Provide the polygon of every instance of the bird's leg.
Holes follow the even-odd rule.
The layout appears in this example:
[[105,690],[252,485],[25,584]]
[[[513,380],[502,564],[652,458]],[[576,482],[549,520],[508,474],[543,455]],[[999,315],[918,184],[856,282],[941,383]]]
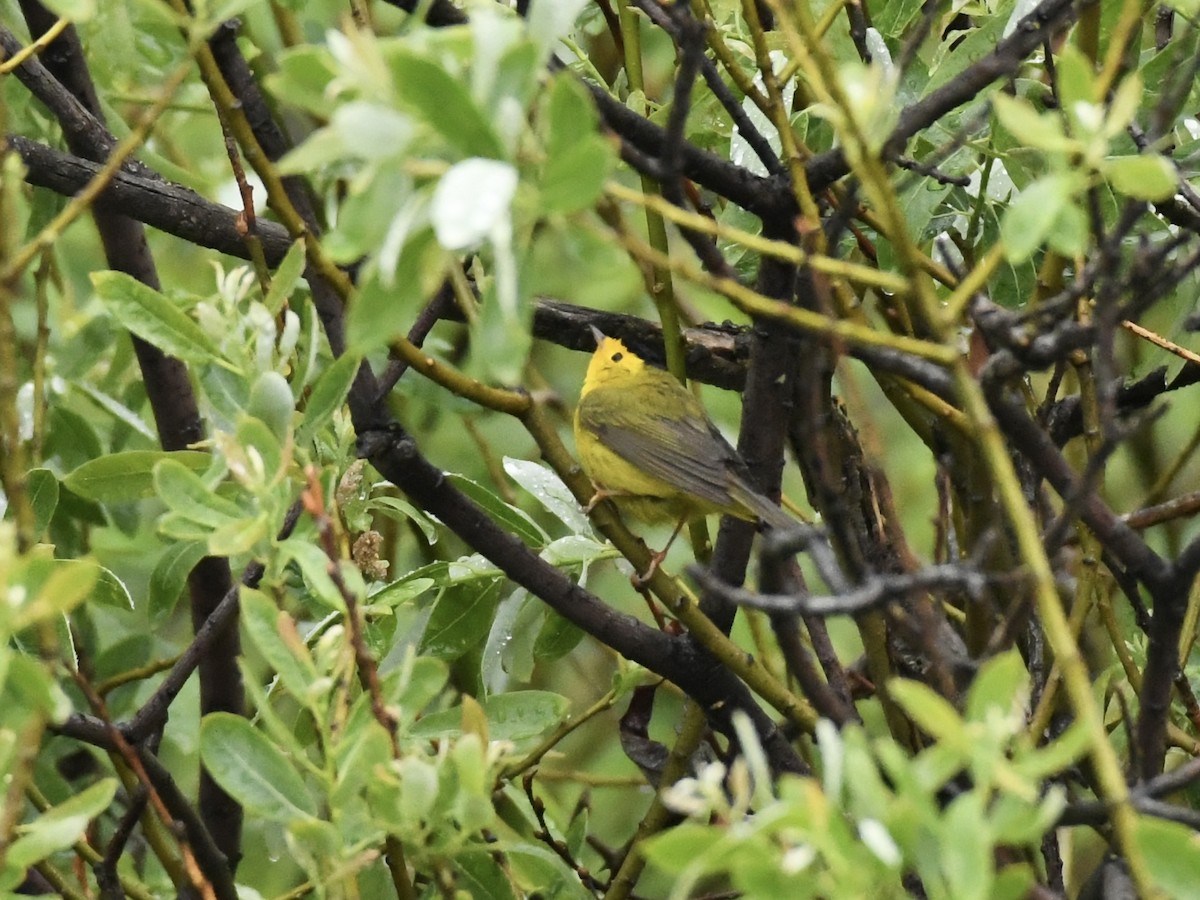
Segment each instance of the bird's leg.
[[605,500],[616,497],[629,496],[629,492],[618,490],[609,490],[594,482],[595,493],[588,503],[584,508],[585,515],[590,515],[596,506]]
[[662,550],[652,554],[650,565],[645,573],[633,576],[633,581],[635,588],[640,589],[648,583],[668,553],[675,540],[688,520],[686,513],[678,521],[666,545]]
[[630,579],[633,586],[641,595],[647,606],[660,631],[667,632],[669,623],[660,607],[655,602],[649,590],[648,584],[640,581],[639,576],[635,573]]

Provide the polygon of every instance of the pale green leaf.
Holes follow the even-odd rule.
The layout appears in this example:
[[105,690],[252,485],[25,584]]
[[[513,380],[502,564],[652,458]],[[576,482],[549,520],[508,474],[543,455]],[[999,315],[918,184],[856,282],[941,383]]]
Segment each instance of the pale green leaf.
[[69,848],[82,837],[90,822],[109,808],[116,793],[118,782],[115,778],[103,778],[60,804],[49,809],[28,824],[18,827],[19,836],[8,848],[5,863],[18,869],[27,868],[57,852]]
[[198,476],[195,471],[175,460],[165,459],[155,465],[153,472],[155,492],[167,507],[187,520],[213,528],[224,525],[232,519],[239,519],[245,514],[236,503],[219,495]]
[[26,478],[26,490],[28,499],[34,515],[33,537],[36,541],[41,538],[50,524],[59,501],[59,481],[53,472],[45,468],[36,468],[29,471]]
[[[481,704],[487,717],[490,739],[516,741],[536,736],[562,721],[569,709],[569,701],[555,692],[532,691],[514,691],[489,697]],[[415,737],[429,738],[451,736],[461,733],[461,709],[456,707],[423,717],[410,732]]]
[[166,296],[124,273],[112,270],[92,273],[91,279],[97,294],[106,307],[125,328],[177,359],[194,364],[223,363],[219,347],[196,322],[172,303]]
[[1149,817],[1139,817],[1136,823],[1135,841],[1144,863],[1154,882],[1168,897],[1194,900],[1199,896],[1196,874],[1200,869],[1200,835],[1193,829],[1181,824]]
[[1178,188],[1179,176],[1174,166],[1167,159],[1157,154],[1150,153],[1143,155],[1110,158],[1104,161],[1103,173],[1115,190],[1131,198],[1152,201],[1162,201],[1172,196]]
[[319,428],[329,421],[345,401],[361,364],[361,358],[354,354],[344,353],[318,377],[307,399],[303,422],[297,434],[297,443],[305,443],[313,437]]
[[316,816],[317,806],[305,782],[286,756],[245,718],[229,713],[218,712],[207,715],[202,722],[200,736],[200,755],[206,769],[222,788],[251,812],[268,820],[285,823]]
[[304,271],[306,260],[304,242],[298,239],[292,245],[272,276],[271,283],[263,302],[272,315],[277,315],[294,291]]
[[888,684],[888,692],[917,725],[936,739],[947,741],[953,745],[960,746],[964,744],[965,731],[963,721],[952,705],[926,685],[919,682],[902,679],[895,679]]
[[100,503],[131,502],[155,496],[153,471],[156,465],[165,460],[172,460],[194,471],[205,471],[212,461],[209,454],[197,451],[124,451],[103,456],[80,465],[63,479],[65,486],[80,497]]
[[1056,113],[1040,113],[1026,100],[999,93],[992,98],[994,112],[1004,128],[1020,141],[1042,150],[1064,152],[1074,149],[1077,143],[1066,135],[1061,121]]

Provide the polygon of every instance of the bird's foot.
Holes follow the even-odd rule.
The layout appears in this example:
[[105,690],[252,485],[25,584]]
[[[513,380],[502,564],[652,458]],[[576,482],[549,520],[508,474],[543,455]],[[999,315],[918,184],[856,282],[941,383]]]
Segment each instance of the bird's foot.
[[629,496],[628,491],[614,490],[610,490],[594,484],[595,492],[593,496],[584,509],[585,515],[590,515],[594,508],[603,501],[617,497]]
[[649,566],[644,573],[636,573],[631,576],[631,581],[636,590],[644,591],[664,560],[669,549],[669,545],[663,551],[652,554]]

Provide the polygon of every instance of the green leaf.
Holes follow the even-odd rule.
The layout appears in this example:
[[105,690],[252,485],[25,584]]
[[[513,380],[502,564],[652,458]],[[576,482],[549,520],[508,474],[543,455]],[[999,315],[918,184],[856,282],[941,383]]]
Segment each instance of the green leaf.
[[19,837],[9,846],[5,862],[8,866],[21,870],[25,869],[61,850],[69,848],[81,838],[92,820],[107,811],[115,796],[118,783],[115,778],[103,778],[67,800],[43,813],[32,822],[18,827]]
[[1037,180],[1020,193],[1005,213],[1001,225],[1001,233],[1006,257],[1009,262],[1019,262],[1029,257],[1044,243],[1058,219],[1064,206],[1073,202],[1074,179],[1063,175],[1052,175]]
[[339,163],[352,153],[345,136],[330,125],[310,133],[299,145],[288,152],[280,159],[277,165],[281,175],[293,175],[319,171],[324,167]]
[[438,798],[438,786],[439,774],[437,768],[424,758],[417,756],[407,756],[398,761],[397,765],[400,787],[400,801],[399,808],[401,823],[411,826],[417,826],[435,812],[434,805]]
[[1012,762],[1014,770],[1031,781],[1041,781],[1055,774],[1062,772],[1082,758],[1087,751],[1090,743],[1088,734],[1082,724],[1077,721],[1071,725],[1055,740],[1045,745],[1020,754]]
[[415,313],[438,288],[444,279],[450,257],[437,242],[431,230],[426,226],[411,237],[400,253],[392,280],[386,285],[379,276],[369,277],[356,294],[347,318],[347,342],[349,349],[362,355],[384,346],[396,336],[406,332]]
[[1030,865],[1022,862],[1005,866],[996,876],[990,890],[989,900],[1020,900],[1031,895],[1036,879],[1035,873]]
[[998,793],[992,802],[988,811],[989,827],[996,841],[1008,845],[1037,845],[1045,833],[1054,827],[1061,814],[1066,802],[1066,796],[1060,785],[1052,788],[1039,803],[1033,805],[1009,793]]
[[215,529],[246,514],[236,503],[221,496],[207,486],[194,470],[173,459],[165,459],[154,465],[153,476],[156,494],[168,508],[189,521]]
[[485,690],[490,694],[500,693],[507,689],[511,678],[524,683],[531,679],[535,662],[533,650],[534,630],[544,622],[548,607],[530,596],[524,588],[518,587],[499,603],[480,657],[480,677]]
[[[102,568],[93,561],[86,559],[67,559],[39,558],[29,561],[24,573],[23,591],[11,595],[10,603],[14,608],[15,616],[11,622],[14,631],[66,614],[91,594],[101,576]],[[24,596],[24,603],[17,599]]]
[[342,137],[347,157],[371,161],[386,160],[405,155],[414,138],[423,133],[411,117],[388,106],[378,103],[363,101],[346,101],[335,110],[330,127]]
[[249,399],[249,384],[246,378],[221,367],[210,366],[201,368],[197,374],[197,379],[218,420],[224,422],[235,421],[245,409]]
[[[89,602],[124,610],[130,610],[134,608],[133,598],[125,584],[117,575],[107,568],[98,566],[98,576],[88,598]],[[87,566],[89,563],[72,560],[60,560],[64,563],[68,562]]]
[[350,803],[354,797],[376,778],[376,768],[388,764],[391,759],[391,743],[387,731],[375,719],[368,717],[359,724],[353,720],[334,749],[337,776],[334,787],[329,796],[330,805],[336,808]]
[[905,33],[907,28],[920,12],[922,7],[922,0],[895,0],[882,6],[877,14],[872,8],[872,23],[881,33],[884,37],[900,39]]
[[[542,691],[515,691],[489,697],[481,704],[487,719],[490,740],[516,741],[538,736],[556,724],[562,722],[569,708],[569,703],[565,697],[554,693]],[[461,733],[462,715],[461,707],[456,707],[423,717],[409,732],[412,737],[426,739],[457,736]]]
[[581,507],[565,484],[551,468],[538,462],[505,456],[502,461],[505,472],[550,512],[558,518],[574,533],[591,534],[590,524]]
[[264,300],[264,305],[273,316],[278,315],[287,301],[294,291],[304,271],[306,260],[305,248],[303,240],[296,240],[292,245],[272,276],[271,283]]
[[555,540],[546,546],[540,554],[546,561],[559,568],[578,569],[595,560],[612,558],[616,554],[612,546],[585,535],[571,534]]
[[174,542],[162,553],[151,574],[149,585],[149,614],[151,622],[159,623],[172,612],[192,570],[208,552],[205,541]]
[[452,587],[443,592],[435,604],[420,645],[420,652],[445,660],[456,660],[470,649],[482,643],[486,637],[495,611],[503,581],[499,578]]
[[[525,109],[530,106],[546,73],[537,47],[526,41],[521,33],[520,25],[498,7],[488,7],[496,12],[485,17],[472,12],[471,29],[476,49],[471,68],[471,92],[477,104],[488,110]],[[496,126],[503,133],[505,126],[502,120]],[[501,31],[511,31],[512,41],[507,36]],[[492,60],[497,51],[500,57]]]
[[270,535],[270,521],[266,511],[260,511],[254,515],[229,521],[212,531],[208,540],[209,553],[216,556],[231,556],[250,552],[261,541]]
[[298,316],[300,328],[292,363],[291,383],[301,392],[308,385],[317,362],[320,348],[319,326],[314,303],[300,303],[292,311]]
[[202,525],[179,513],[173,512],[167,512],[159,518],[157,525],[158,532],[161,537],[174,541],[192,542],[196,541],[201,542],[207,547],[213,529],[208,526]]
[[370,596],[368,600],[371,605],[386,608],[396,607],[407,603],[430,591],[434,586],[434,580],[426,578],[400,580],[389,585]]
[[936,739],[945,741],[960,748],[967,742],[963,721],[950,703],[927,686],[919,682],[903,679],[895,679],[888,683],[888,692],[917,725]]
[[108,504],[142,500],[155,495],[153,471],[156,465],[165,460],[171,460],[193,471],[205,471],[213,460],[208,453],[196,451],[125,451],[102,456],[82,464],[64,478],[62,483],[73,493],[85,499]]
[[124,327],[166,353],[180,360],[198,365],[215,363],[225,364],[218,346],[197,323],[173,304],[166,296],[124,273],[112,270],[92,273],[91,279],[98,296],[113,315]]
[[246,409],[247,415],[260,421],[269,429],[277,442],[286,440],[291,426],[295,403],[290,385],[282,374],[272,370],[262,372],[256,377],[252,385]]
[[260,682],[254,678],[247,678],[245,683],[249,708],[255,710],[256,719],[255,724],[264,735],[273,743],[278,751],[291,760],[306,759],[306,750],[313,733],[295,720],[285,720],[284,715],[290,713],[291,705],[275,706],[274,697],[268,693],[271,682]]
[[1137,72],[1133,71],[1123,77],[1116,89],[1109,104],[1105,121],[1105,133],[1110,139],[1122,133],[1134,120],[1142,103],[1144,92],[1143,80]]
[[978,27],[971,28],[962,39],[946,40],[941,43],[930,65],[929,79],[923,86],[922,94],[926,96],[940,87],[952,81],[966,68],[994,52],[997,44],[1002,38],[1006,17],[1002,15],[983,16],[976,20]]
[[548,159],[540,181],[544,214],[567,214],[591,207],[601,195],[605,184],[616,162],[616,157],[611,145],[598,135],[587,135],[563,152],[552,154]]
[[1045,151],[1058,152],[1068,152],[1077,146],[1077,142],[1067,136],[1060,119],[1056,113],[1040,113],[1026,100],[998,93],[992,98],[993,108],[1001,125],[1021,142]]
[[947,808],[941,826],[940,857],[939,866],[945,874],[950,896],[964,900],[987,900],[993,872],[992,857],[992,838],[987,822],[980,792],[968,792],[954,799]]
[[[305,871],[312,880],[320,883],[331,876],[331,870],[344,853],[343,849],[352,839],[346,832],[341,821],[337,824],[319,819],[305,818],[289,822],[286,827],[287,843],[290,851],[289,857]],[[356,879],[356,886],[362,883]]]
[[402,723],[415,721],[425,709],[444,689],[449,675],[449,668],[443,661],[430,657],[412,655],[398,671],[389,674],[385,681],[387,703],[400,709]]
[[241,623],[253,643],[280,678],[285,688],[302,703],[306,704],[311,685],[318,680],[319,674],[306,647],[295,627],[295,623],[262,592],[244,586],[240,588]]
[[1095,92],[1095,76],[1092,62],[1072,43],[1067,43],[1059,52],[1055,61],[1057,79],[1058,97],[1063,108],[1068,108],[1077,103],[1095,103],[1100,99]]
[[591,818],[588,809],[585,805],[577,808],[576,813],[568,828],[566,839],[567,848],[571,856],[577,857],[585,851],[587,838],[590,833]]
[[456,889],[464,891],[467,896],[480,898],[485,897],[494,900],[515,900],[516,895],[506,873],[490,852],[479,850],[468,850],[458,853],[454,858],[457,877],[455,881]]
[[288,823],[317,816],[317,806],[303,779],[285,756],[244,718],[230,713],[216,712],[204,717],[200,732],[200,755],[205,768],[225,791],[250,811],[271,821]]
[[[72,703],[58,683],[53,680],[45,665],[34,657],[14,653],[8,658],[6,670],[0,671],[0,676],[3,680],[3,692],[0,696],[7,722],[22,721],[27,715],[58,723],[64,721],[73,711]],[[63,648],[69,647],[70,631],[65,627],[66,619],[63,615],[52,619],[61,641],[65,637]]]
[[1071,201],[1062,205],[1047,237],[1047,244],[1058,253],[1067,258],[1073,258],[1086,252],[1090,237],[1087,216],[1079,203]]
[[[472,349],[487,348],[485,352],[475,352],[471,359],[471,373],[490,383],[511,384],[520,382],[533,345],[532,333],[533,299],[523,278],[509,285],[516,290],[506,298],[498,288],[503,279],[497,277],[484,286],[480,314],[470,325]],[[505,265],[510,268],[515,278],[517,270],[524,270],[525,263],[518,264],[511,257]],[[496,257],[503,255],[498,247]]]
[[94,403],[111,415],[114,419],[153,443],[157,443],[155,432],[142,418],[126,406],[104,392],[86,383],[72,384],[72,389],[78,391],[86,396]]
[[98,458],[105,453],[106,448],[102,447],[97,432],[96,424],[83,416],[60,404],[55,404],[50,407],[45,451],[47,455],[54,454],[58,456],[64,469],[69,469],[90,460]]
[[52,519],[59,502],[59,480],[51,470],[44,468],[36,468],[29,471],[26,478],[26,493],[34,514],[33,540],[41,540]]
[[295,562],[300,569],[306,586],[314,598],[334,610],[341,613],[345,612],[344,602],[338,589],[330,577],[328,569],[329,559],[321,549],[309,541],[296,538],[290,538],[278,544],[278,550],[280,554],[279,564],[284,565],[290,560]]
[[651,864],[670,875],[678,875],[698,861],[713,858],[714,850],[726,840],[721,830],[690,822],[685,822],[667,831],[656,835],[643,842],[642,851]]
[[506,531],[533,546],[540,546],[548,541],[548,537],[526,513],[506,503],[502,499],[479,483],[460,475],[450,474],[448,478],[458,489],[478,505]]
[[399,498],[385,495],[371,498],[364,503],[364,509],[368,511],[377,511],[382,515],[400,522],[412,523],[420,529],[425,540],[432,546],[438,542],[438,527],[425,513],[406,501]]
[[622,310],[637,302],[645,288],[644,281],[629,257],[612,242],[592,230],[568,227],[552,219],[534,234],[532,247],[523,264],[522,277],[530,294],[550,296],[566,302],[604,310]]
[[576,625],[552,610],[547,610],[544,622],[535,640],[533,655],[539,661],[553,661],[564,657],[580,643],[586,634]]
[[529,886],[531,893],[536,891],[547,897],[561,898],[565,900],[588,900],[594,895],[583,889],[577,874],[564,863],[560,858],[544,847],[530,842],[506,842],[502,840],[495,847],[496,851],[504,853],[504,858],[522,884]]
[[1142,816],[1137,819],[1135,834],[1135,841],[1145,864],[1145,869],[1165,896],[1182,899],[1200,897],[1197,887],[1196,873],[1200,864],[1200,836],[1192,829],[1181,824],[1160,819]]
[[226,463],[235,475],[253,484],[259,482],[258,465],[255,461],[255,455],[261,462],[261,473],[268,483],[278,475],[289,460],[285,455],[280,439],[262,420],[250,415],[242,415],[237,422],[234,441],[219,445],[224,454]]
[[404,51],[391,53],[388,60],[400,99],[411,109],[423,118],[463,155],[502,159],[506,156],[504,147],[484,114],[476,105],[462,80],[453,76],[432,60]]
[[357,354],[343,353],[343,355],[333,362],[317,379],[307,400],[302,424],[297,434],[297,442],[302,444],[307,442],[325,424],[344,403],[361,364],[361,359]]
[[330,84],[338,75],[328,50],[314,45],[301,45],[284,49],[276,58],[277,71],[268,76],[266,82],[272,94],[286,102],[314,114],[319,118],[328,120],[336,109],[336,99],[328,89]]
[[1131,198],[1152,201],[1160,201],[1170,198],[1178,188],[1179,176],[1174,166],[1162,156],[1152,153],[1138,156],[1114,157],[1105,160],[1102,172],[1115,190]]
[[594,134],[598,125],[598,117],[589,95],[577,79],[564,71],[555,77],[549,93],[546,116],[547,124],[546,151],[549,158],[566,154],[582,135]]
[[69,19],[72,23],[81,24],[89,21],[95,17],[97,10],[96,0],[45,0],[44,6],[58,17]]
[[[423,180],[420,184],[400,167],[371,168],[371,176],[352,183],[350,192],[343,201],[336,225],[324,240],[326,251],[337,262],[358,262],[364,255],[373,254],[378,260],[377,266],[368,268],[367,273],[377,278],[386,287],[396,287],[395,276],[398,255],[408,242],[428,231],[427,204],[433,185]],[[366,281],[360,278],[360,290]]]
[[982,722],[987,718],[989,710],[997,708],[1005,715],[1010,714],[1016,705],[1024,700],[1028,676],[1022,660],[1018,652],[1013,650],[998,655],[988,660],[981,668],[968,693],[965,715],[969,721]]

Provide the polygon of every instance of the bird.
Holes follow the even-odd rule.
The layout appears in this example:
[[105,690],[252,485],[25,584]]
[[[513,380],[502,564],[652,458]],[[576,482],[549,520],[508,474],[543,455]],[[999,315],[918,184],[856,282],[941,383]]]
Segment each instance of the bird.
[[574,434],[581,465],[597,490],[587,507],[589,513],[600,501],[611,498],[622,512],[647,522],[675,521],[675,528],[665,548],[654,556],[643,581],[650,577],[687,521],[717,512],[782,530],[796,524],[783,510],[754,487],[745,463],[708,417],[699,399],[670,374],[649,364],[620,341],[591,326],[597,345],[589,364],[574,417]]

